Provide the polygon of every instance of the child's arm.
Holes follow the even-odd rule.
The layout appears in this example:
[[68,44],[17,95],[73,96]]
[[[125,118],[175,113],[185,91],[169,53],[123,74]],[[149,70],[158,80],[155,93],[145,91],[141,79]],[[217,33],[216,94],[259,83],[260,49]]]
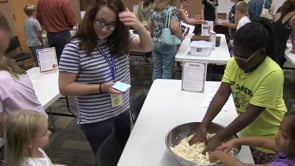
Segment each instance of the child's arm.
[[236,145],[248,145],[257,147],[261,147],[276,151],[277,151],[277,148],[275,144],[274,139],[267,138],[265,137],[258,136],[256,137],[242,137],[233,139],[227,142],[222,144],[222,145],[217,148],[217,150],[219,150],[223,151],[228,152]]
[[267,165],[263,165],[253,164],[243,163],[235,158],[226,153],[225,152],[216,150],[216,151],[211,152],[209,153],[209,157],[211,162],[216,162],[218,160],[222,162],[224,166],[234,166],[232,165],[237,166],[265,166]]

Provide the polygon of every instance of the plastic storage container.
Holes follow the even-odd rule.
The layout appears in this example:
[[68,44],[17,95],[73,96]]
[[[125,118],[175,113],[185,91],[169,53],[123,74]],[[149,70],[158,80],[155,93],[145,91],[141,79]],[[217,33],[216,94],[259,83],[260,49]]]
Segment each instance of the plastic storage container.
[[198,56],[209,56],[210,54],[211,48],[212,46],[212,42],[204,41],[200,40],[202,41],[192,41],[190,45],[190,51],[191,55]]

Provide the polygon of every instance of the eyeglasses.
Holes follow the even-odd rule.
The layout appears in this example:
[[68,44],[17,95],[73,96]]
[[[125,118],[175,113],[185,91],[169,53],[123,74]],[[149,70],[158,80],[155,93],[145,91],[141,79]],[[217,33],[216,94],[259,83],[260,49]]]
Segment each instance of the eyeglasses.
[[94,21],[95,25],[99,27],[100,28],[102,28],[106,26],[107,30],[111,32],[115,30],[115,26],[116,27],[114,23],[106,23],[104,20],[100,19],[95,19]]
[[258,50],[257,50],[253,53],[247,58],[244,58],[236,56],[236,55],[235,51],[233,57],[238,61],[245,63],[249,62],[249,61],[255,57],[260,50],[259,48]]

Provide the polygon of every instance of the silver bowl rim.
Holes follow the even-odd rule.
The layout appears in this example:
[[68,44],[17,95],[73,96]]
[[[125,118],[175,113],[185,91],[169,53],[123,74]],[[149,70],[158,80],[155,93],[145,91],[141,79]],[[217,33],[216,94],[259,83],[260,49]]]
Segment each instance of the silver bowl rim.
[[[165,143],[166,147],[171,154],[178,160],[178,158],[180,158],[186,162],[194,165],[201,166],[207,166],[221,164],[221,162],[210,163],[206,164],[194,162],[186,159],[174,153],[171,148],[173,148],[167,144],[169,144],[168,141],[168,137],[171,132],[175,129],[181,126],[192,124],[200,124],[203,122],[185,122],[187,123],[183,123],[176,126],[169,130],[170,131],[166,134],[165,139]],[[212,122],[210,123],[219,127],[225,128],[224,126],[214,122]],[[241,148],[240,146],[237,153],[239,153],[239,152]],[[234,135],[234,137],[239,137],[236,135]],[[236,153],[235,155],[237,155]]]

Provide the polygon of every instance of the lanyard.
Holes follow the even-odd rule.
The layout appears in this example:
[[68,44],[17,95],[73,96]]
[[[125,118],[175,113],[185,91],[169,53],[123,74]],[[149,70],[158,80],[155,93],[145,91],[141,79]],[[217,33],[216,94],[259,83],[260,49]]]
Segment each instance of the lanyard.
[[112,79],[115,80],[115,76],[116,68],[114,60],[115,59],[111,56],[109,59],[102,49],[98,46],[97,47],[98,52],[100,52],[100,53],[104,58],[108,64],[111,70],[112,75]]

